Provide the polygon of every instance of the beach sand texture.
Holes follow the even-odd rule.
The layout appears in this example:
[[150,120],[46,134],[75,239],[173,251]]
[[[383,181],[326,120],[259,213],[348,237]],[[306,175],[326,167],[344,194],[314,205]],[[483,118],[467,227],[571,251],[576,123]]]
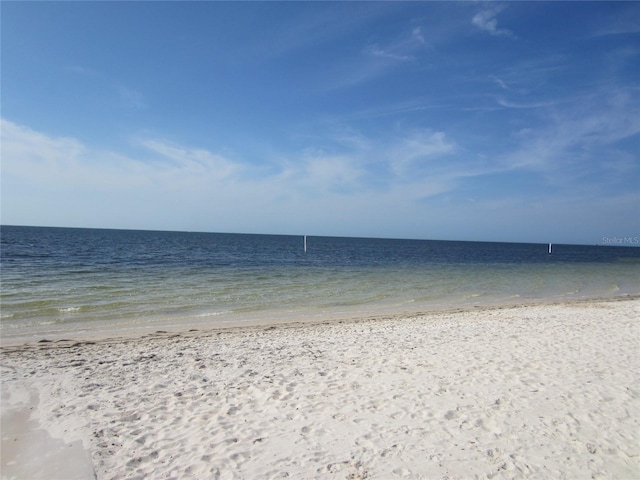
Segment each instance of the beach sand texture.
[[2,479],[153,479],[158,478],[243,479],[359,479],[581,478],[640,479],[640,298],[621,301],[601,301],[443,312],[408,318],[391,318],[304,325],[295,324],[209,331],[159,332],[135,339],[41,342],[2,348]]

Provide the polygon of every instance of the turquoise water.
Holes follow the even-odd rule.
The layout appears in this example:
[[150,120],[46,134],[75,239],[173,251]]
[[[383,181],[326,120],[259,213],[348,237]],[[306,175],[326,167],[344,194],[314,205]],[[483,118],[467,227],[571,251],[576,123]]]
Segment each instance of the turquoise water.
[[1,332],[3,340],[34,335],[67,335],[99,329],[118,330],[187,325],[212,326],[253,321],[299,320],[416,312],[462,306],[633,295],[640,294],[640,248],[622,247],[554,245],[552,255],[547,254],[548,245],[318,237],[308,237],[306,253],[302,236],[288,236],[21,227],[1,227]]

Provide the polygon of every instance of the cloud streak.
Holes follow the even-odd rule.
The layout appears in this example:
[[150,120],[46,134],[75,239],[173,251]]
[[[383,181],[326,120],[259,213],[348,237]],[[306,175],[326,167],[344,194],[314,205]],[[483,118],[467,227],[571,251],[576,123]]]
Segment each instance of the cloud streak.
[[371,56],[402,62],[416,61],[416,54],[425,47],[426,42],[424,38],[420,27],[415,27],[409,32],[404,32],[397,38],[387,43],[383,46],[375,44],[365,49]]
[[354,87],[372,81],[398,69],[418,65],[423,52],[427,50],[428,46],[420,27],[407,27],[400,30],[390,38],[379,39],[364,43],[359,55],[348,59],[348,62],[337,64],[332,70],[331,78],[326,78],[323,89],[334,90]]

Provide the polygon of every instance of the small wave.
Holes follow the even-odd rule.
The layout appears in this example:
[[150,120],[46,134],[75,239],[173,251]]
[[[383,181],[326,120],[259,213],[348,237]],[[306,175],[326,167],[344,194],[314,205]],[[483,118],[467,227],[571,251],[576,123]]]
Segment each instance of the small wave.
[[[0,323],[0,330],[9,330],[24,329],[25,325],[21,323],[11,322],[6,323]],[[58,321],[51,319],[49,320],[42,320],[35,322],[29,324],[29,327],[36,326],[40,326],[56,324]]]
[[569,290],[562,293],[563,296],[574,295],[578,295],[576,294],[580,293],[580,288],[577,288],[573,290]]
[[476,299],[483,296],[485,294],[483,293],[467,292],[469,293],[461,293],[460,298],[464,301],[470,300],[472,299]]
[[75,313],[80,311],[81,309],[81,307],[68,307],[64,308],[60,308],[57,310],[61,313]]
[[500,297],[499,300],[502,301],[508,301],[516,299],[518,299],[522,296],[519,294],[512,294],[504,297]]
[[221,311],[217,312],[212,312],[204,313],[193,315],[194,318],[199,318],[215,316],[223,315],[232,313],[232,311]]

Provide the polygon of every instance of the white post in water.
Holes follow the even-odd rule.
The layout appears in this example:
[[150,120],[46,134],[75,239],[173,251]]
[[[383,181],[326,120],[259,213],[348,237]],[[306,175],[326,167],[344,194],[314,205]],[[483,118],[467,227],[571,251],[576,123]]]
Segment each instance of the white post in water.
[[551,254],[552,252],[552,245],[550,242],[548,248],[548,253]]
[[307,237],[308,236],[304,235],[304,251],[306,254],[307,250]]

